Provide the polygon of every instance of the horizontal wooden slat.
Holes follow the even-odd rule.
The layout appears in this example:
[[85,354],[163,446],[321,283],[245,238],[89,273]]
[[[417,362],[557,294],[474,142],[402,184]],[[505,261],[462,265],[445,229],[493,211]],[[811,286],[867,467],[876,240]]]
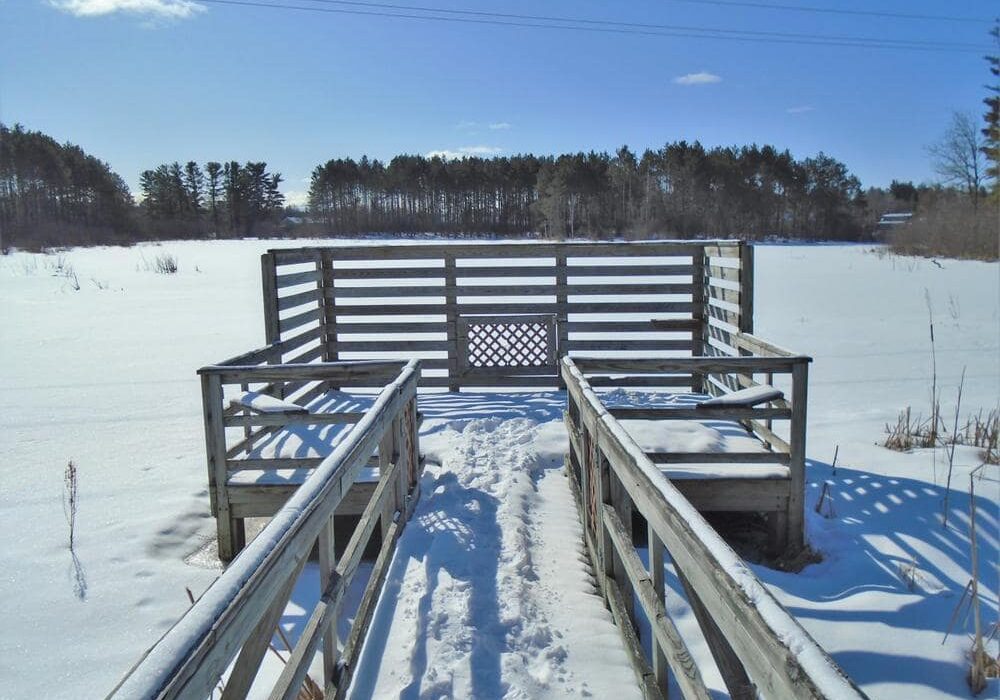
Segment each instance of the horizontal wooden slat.
[[316,288],[287,296],[279,297],[277,302],[279,311],[283,311],[310,303],[316,302],[322,299],[322,292]]
[[559,291],[571,296],[590,295],[661,294],[690,295],[693,289],[692,284],[670,283],[620,283],[603,285],[595,284],[571,284],[559,286],[555,283],[524,285],[514,282],[509,285],[460,285],[451,290],[444,285],[420,286],[374,286],[354,287],[338,286],[327,290],[327,297],[340,299],[345,298],[442,297],[451,292],[460,297],[516,296],[553,296]]
[[622,377],[594,376],[588,377],[588,381],[594,388],[613,387],[691,387],[693,381],[690,375],[639,376],[631,375]]
[[331,350],[343,352],[372,351],[447,351],[451,345],[448,340],[408,340],[394,339],[392,340],[369,340],[361,341],[343,340],[331,341],[328,345]]
[[796,362],[809,362],[810,358],[800,356],[771,358],[755,357],[692,357],[688,358],[632,359],[574,357],[574,363],[584,372],[588,374],[598,372],[606,373],[611,372],[684,372],[697,370],[703,372],[728,372],[732,371],[789,373]]
[[316,270],[310,270],[308,271],[276,275],[276,285],[278,289],[319,281],[322,277],[320,271]]
[[337,334],[372,334],[425,333],[446,333],[447,326],[445,321],[400,321],[390,318],[380,320],[375,318],[366,323],[362,322],[338,322],[335,326]]
[[225,427],[272,426],[310,425],[351,424],[358,422],[364,414],[359,412],[325,412],[313,414],[263,414],[226,416],[223,420]]
[[[462,314],[477,315],[491,315],[561,313],[593,314],[600,313],[675,313],[690,312],[694,305],[690,302],[582,302],[572,301],[564,304],[550,303],[512,303],[506,302],[484,303],[467,303],[456,305]],[[434,315],[445,314],[449,307],[443,303],[439,304],[344,304],[336,303],[330,311],[338,316],[398,315]]]
[[787,466],[790,462],[790,454],[779,452],[647,452],[646,454],[655,464],[670,464],[687,463],[710,464],[778,464]]
[[690,351],[693,346],[692,340],[650,339],[637,339],[615,340],[610,339],[584,340],[569,339],[565,348],[571,351],[577,350],[582,351],[596,351],[600,350],[613,351],[664,350]]
[[639,420],[733,420],[756,419],[790,419],[791,411],[787,409],[770,408],[714,407],[683,408],[612,407],[607,410],[615,418]]
[[274,255],[278,264],[315,260],[319,250],[334,260],[369,260],[373,261],[423,259],[441,259],[445,254],[459,258],[532,258],[562,255],[569,257],[671,257],[692,256],[705,248],[707,255],[738,255],[738,241],[708,244],[698,241],[579,242],[545,243],[534,241],[522,243],[509,241],[502,243],[471,243],[364,246],[292,249],[272,249],[268,251]]
[[279,329],[281,333],[284,333],[314,321],[318,321],[322,315],[321,309],[317,308],[300,314],[279,320]]

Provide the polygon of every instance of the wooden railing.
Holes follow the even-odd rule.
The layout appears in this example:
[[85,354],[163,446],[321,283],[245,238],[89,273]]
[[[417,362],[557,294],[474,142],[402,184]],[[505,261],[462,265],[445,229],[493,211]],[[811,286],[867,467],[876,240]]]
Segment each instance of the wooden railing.
[[262,256],[265,330],[268,344],[304,338],[320,339],[311,352],[324,360],[420,357],[423,361],[422,385],[458,389],[468,387],[554,387],[560,383],[557,361],[516,366],[506,358],[495,366],[472,367],[467,361],[466,321],[486,316],[515,328],[530,314],[553,323],[544,358],[597,353],[608,357],[710,355],[709,340],[724,341],[733,332],[752,332],[753,286],[752,246],[737,241],[529,242],[351,246],[274,249]]
[[[631,655],[647,699],[665,697],[668,667],[674,674],[684,698],[709,698],[700,667],[665,608],[664,557],[667,553],[732,698],[837,698],[865,697],[773,596],[619,423],[592,388],[583,370],[610,369],[597,363],[564,358],[561,369],[568,389],[567,427],[570,434],[570,473],[580,505],[587,545],[602,590]],[[654,369],[664,372],[794,371],[801,358],[687,358],[659,363]],[[732,420],[792,418],[784,409],[729,409],[723,413]],[[639,513],[648,526],[649,569],[642,562],[634,546],[633,513]],[[651,626],[652,659],[647,659],[637,632],[635,603]]]
[[[191,608],[144,656],[109,696],[115,698],[208,698],[235,659],[224,686],[223,699],[246,697],[300,572],[314,547],[318,550],[321,594],[269,698],[296,698],[314,654],[322,647],[326,698],[344,697],[397,539],[415,503],[419,464],[416,417],[416,394],[420,363],[414,360],[401,366],[393,380],[387,383],[347,436],[334,448],[270,521]],[[338,505],[377,449],[381,478],[339,561],[334,550],[333,515]],[[381,536],[381,547],[345,647],[337,648],[336,621],[346,593],[367,545],[377,528]],[[256,380],[287,380],[292,369],[279,366],[259,369]],[[231,367],[210,374],[214,382],[228,379],[226,372],[243,372]],[[311,367],[309,376],[325,378],[322,366]]]

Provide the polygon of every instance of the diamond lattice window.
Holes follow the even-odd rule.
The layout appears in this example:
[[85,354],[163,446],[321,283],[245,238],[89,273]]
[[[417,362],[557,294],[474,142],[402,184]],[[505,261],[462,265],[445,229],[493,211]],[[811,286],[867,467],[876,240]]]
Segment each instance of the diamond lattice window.
[[472,369],[481,368],[504,368],[547,367],[553,364],[554,323],[552,317],[540,316],[514,319],[500,317],[485,319],[464,318],[466,330],[466,366]]

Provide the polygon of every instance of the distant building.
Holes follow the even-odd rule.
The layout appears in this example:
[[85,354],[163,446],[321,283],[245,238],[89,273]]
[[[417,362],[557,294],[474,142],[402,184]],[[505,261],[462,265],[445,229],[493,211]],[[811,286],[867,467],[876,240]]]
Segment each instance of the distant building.
[[877,224],[873,235],[876,239],[884,237],[893,230],[910,222],[913,216],[913,212],[895,212],[893,213],[887,213],[883,214]]

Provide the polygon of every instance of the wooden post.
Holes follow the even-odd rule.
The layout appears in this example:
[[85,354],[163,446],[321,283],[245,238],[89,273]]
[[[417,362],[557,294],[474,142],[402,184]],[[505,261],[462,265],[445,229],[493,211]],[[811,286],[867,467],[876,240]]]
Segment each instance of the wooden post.
[[449,391],[456,392],[460,391],[459,376],[459,354],[460,344],[458,340],[457,303],[456,289],[457,285],[456,272],[456,262],[454,254],[446,252],[444,257],[445,267],[445,307],[447,329],[448,351],[448,381]]
[[224,398],[220,375],[215,374],[202,374],[203,414],[212,509],[217,521],[217,531],[219,558],[225,562],[230,562],[237,552],[245,546],[245,531],[243,519],[232,518],[228,494],[228,471],[226,467],[226,441],[222,415]]
[[[556,302],[559,309],[556,318],[557,337],[548,341],[557,343],[555,357],[557,365],[561,357],[568,354],[568,315],[566,308],[568,301],[567,287],[568,283],[568,273],[567,269],[568,259],[564,253],[555,257],[556,273],[555,277],[556,285]],[[559,372],[558,385],[560,389],[565,390],[565,382]]]
[[[336,568],[335,535],[334,525],[335,519],[332,515],[321,531],[317,542],[319,558],[320,588],[320,596],[328,590],[334,577]],[[336,615],[333,620],[322,632],[323,640],[323,657],[324,679],[327,686],[336,682],[337,664],[339,654],[338,645]]]
[[[649,555],[649,570],[651,583],[658,600],[665,605],[664,562],[664,545],[654,530],[652,526],[647,523],[647,543]],[[668,663],[663,649],[659,643],[654,633],[651,637],[652,660],[653,670],[657,685],[666,696],[668,692]],[[652,620],[650,624],[656,624],[657,620]]]
[[[699,246],[693,257],[692,290],[692,319],[698,323],[692,330],[692,356],[704,356],[707,352],[708,329],[707,294],[708,279],[705,250],[704,246]],[[705,374],[698,372],[692,372],[692,391],[699,393],[704,392]]]
[[336,348],[337,338],[336,321],[335,298],[329,298],[326,292],[333,292],[335,285],[335,271],[332,253],[329,249],[322,249],[321,257],[316,264],[319,275],[317,287],[321,295],[319,300],[319,304],[322,310],[322,340],[324,351],[324,361],[335,361],[339,359],[339,352]]
[[744,241],[739,244],[740,258],[740,304],[739,331],[753,334],[754,322],[754,250],[751,243]]
[[804,360],[794,363],[792,370],[792,414],[790,422],[790,475],[791,479],[788,506],[788,527],[787,546],[794,552],[801,550],[805,543],[804,494],[806,451],[808,379],[808,362]]
[[261,256],[262,285],[265,340],[267,345],[280,341],[279,315],[276,274],[276,261],[273,253],[268,252]]
[[689,602],[730,695],[733,700],[754,700],[757,696],[756,690],[737,654],[702,602],[694,588],[680,569],[674,563],[678,578],[686,593]]

